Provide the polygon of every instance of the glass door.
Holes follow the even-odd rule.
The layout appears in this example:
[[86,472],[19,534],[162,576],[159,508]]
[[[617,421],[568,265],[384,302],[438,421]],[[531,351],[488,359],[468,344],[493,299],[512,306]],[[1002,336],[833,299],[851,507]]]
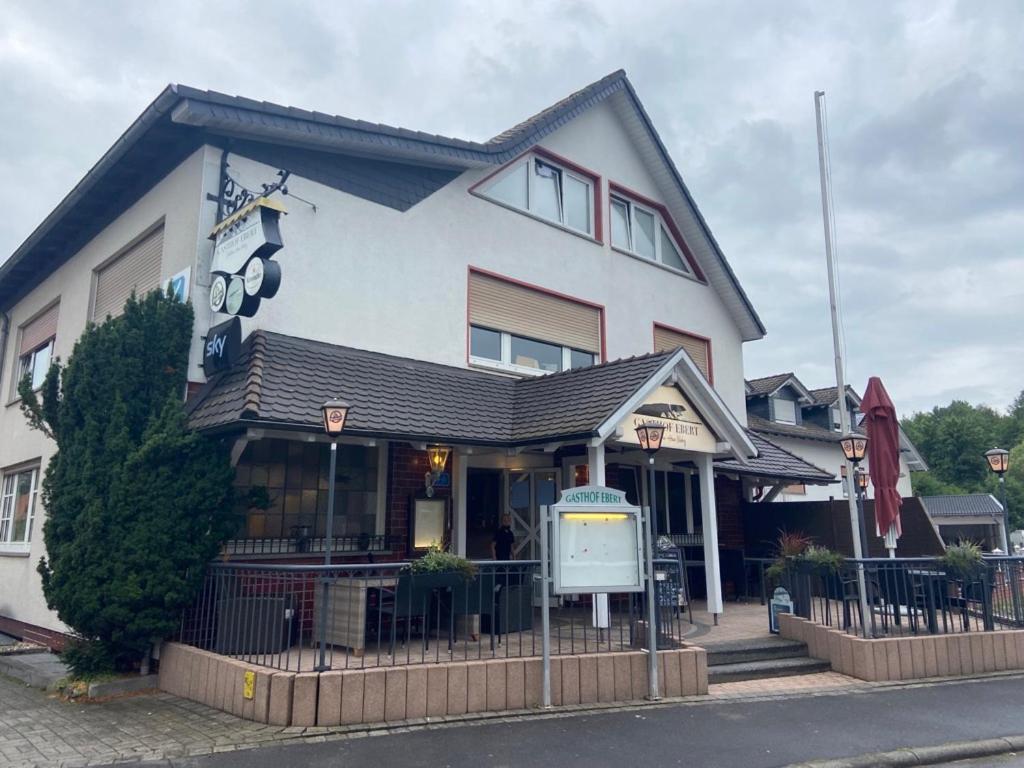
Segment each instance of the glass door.
[[535,560],[540,558],[539,523],[540,517],[539,508],[543,505],[551,505],[557,502],[559,489],[559,471],[554,469],[507,471],[507,512],[511,515],[515,537],[514,554],[517,559]]

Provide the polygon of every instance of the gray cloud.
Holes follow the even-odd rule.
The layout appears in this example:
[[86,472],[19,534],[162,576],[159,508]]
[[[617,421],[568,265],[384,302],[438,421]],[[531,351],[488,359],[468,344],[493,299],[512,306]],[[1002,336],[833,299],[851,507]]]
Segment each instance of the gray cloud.
[[850,381],[861,388],[869,375],[882,375],[902,412],[927,408],[956,396],[1004,407],[1024,385],[1024,347],[1019,339],[1024,292],[1024,10],[1019,2],[799,3],[550,1],[487,4],[459,0],[359,3],[209,3],[182,0],[168,4],[57,2],[5,7],[0,41],[0,175],[9,182],[0,189],[0,259],[11,253],[165,84],[178,82],[324,111],[462,137],[486,138],[619,66],[626,68],[711,226],[770,330],[767,340],[746,345],[748,376],[793,369],[811,386],[827,385],[833,377],[812,101],[814,89],[827,90]]

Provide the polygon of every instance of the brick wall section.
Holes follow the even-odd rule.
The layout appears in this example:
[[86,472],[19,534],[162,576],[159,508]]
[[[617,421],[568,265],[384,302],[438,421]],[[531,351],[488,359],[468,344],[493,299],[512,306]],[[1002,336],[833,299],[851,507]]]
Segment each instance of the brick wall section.
[[[494,659],[310,673],[278,672],[176,643],[165,643],[160,650],[159,687],[165,691],[247,719],[279,726],[332,726],[450,716],[485,711],[521,711],[542,707],[542,661],[540,657]],[[560,705],[642,700],[648,693],[646,654],[639,652],[610,652],[556,656],[551,659],[552,704]],[[667,698],[708,694],[707,651],[696,647],[658,652],[660,693]],[[244,698],[246,675],[252,678],[252,698]]]
[[[421,493],[425,490],[424,476],[429,469],[429,464],[426,452],[417,450],[405,443],[391,443],[388,455],[388,486],[385,531],[394,541],[394,552],[399,558],[403,558],[409,554],[408,547],[410,500],[413,495]],[[451,489],[435,489],[435,498],[450,498]],[[445,470],[451,472],[452,461],[450,455]]]
[[718,524],[719,542],[720,547],[734,549],[745,549],[745,543],[743,519],[742,487],[740,482],[720,476],[715,478],[715,493]]

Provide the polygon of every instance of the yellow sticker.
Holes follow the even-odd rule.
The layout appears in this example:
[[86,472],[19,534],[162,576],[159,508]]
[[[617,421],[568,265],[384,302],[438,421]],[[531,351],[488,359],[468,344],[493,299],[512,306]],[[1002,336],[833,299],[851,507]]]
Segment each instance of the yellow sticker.
[[255,674],[253,671],[245,671],[244,675],[243,692],[243,699],[250,700],[254,699]]

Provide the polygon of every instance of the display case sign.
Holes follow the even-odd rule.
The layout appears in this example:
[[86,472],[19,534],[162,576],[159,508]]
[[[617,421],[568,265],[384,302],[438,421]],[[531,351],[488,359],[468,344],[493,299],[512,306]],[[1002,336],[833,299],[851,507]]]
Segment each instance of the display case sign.
[[784,588],[780,586],[775,589],[772,597],[769,603],[769,631],[774,634],[779,634],[778,616],[783,613],[793,614],[794,605],[789,592]]
[[552,531],[552,545],[551,549],[553,588],[556,594],[641,592],[644,588],[640,507],[629,505],[623,492],[602,486],[585,486],[564,490],[558,503],[550,507]]
[[286,210],[278,203],[265,197],[259,197],[219,223],[210,235],[215,242],[211,270],[210,307],[212,311],[237,316],[252,317],[258,309],[262,300],[272,298],[280,288],[281,268],[271,257],[283,247],[279,224],[280,214]]
[[619,426],[620,436],[616,439],[620,442],[640,446],[636,428],[643,423],[655,422],[665,427],[662,447],[706,453],[715,453],[718,440],[716,436],[707,426],[697,412],[676,386],[665,385],[659,387],[645,399],[644,403],[625,418]]

